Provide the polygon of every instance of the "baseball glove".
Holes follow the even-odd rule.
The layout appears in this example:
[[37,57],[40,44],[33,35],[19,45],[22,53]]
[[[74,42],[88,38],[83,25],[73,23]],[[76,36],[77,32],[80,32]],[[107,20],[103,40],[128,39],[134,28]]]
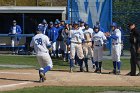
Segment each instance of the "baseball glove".
[[108,32],[106,32],[104,33],[106,37],[109,37],[110,35],[110,33]]

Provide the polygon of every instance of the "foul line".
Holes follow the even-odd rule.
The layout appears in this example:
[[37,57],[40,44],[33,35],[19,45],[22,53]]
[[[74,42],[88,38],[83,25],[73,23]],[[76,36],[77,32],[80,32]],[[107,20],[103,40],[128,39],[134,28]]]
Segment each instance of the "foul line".
[[38,74],[29,73],[25,73],[19,72],[21,73],[15,72],[0,72],[0,74],[10,74],[23,75],[36,75]]
[[28,84],[33,82],[25,82],[23,83],[12,84],[4,85],[0,85],[0,89],[10,87],[14,87],[19,85],[23,85]]

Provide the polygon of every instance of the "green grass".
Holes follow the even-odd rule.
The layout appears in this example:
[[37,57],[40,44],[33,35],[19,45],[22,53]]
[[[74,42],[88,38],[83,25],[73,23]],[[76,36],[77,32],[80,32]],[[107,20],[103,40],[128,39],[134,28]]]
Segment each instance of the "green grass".
[[[0,64],[4,64],[5,66],[5,64],[20,65],[25,65],[34,66],[35,68],[39,68],[39,65],[35,56],[6,56],[2,55],[4,56],[0,56]],[[57,70],[55,69],[67,70],[69,65],[68,62],[64,62],[60,59],[53,59],[53,62],[54,68],[52,69]],[[4,69],[8,67],[0,67],[0,69]],[[10,69],[9,67],[8,69]]]
[[1,92],[0,93],[94,93],[98,92],[111,91],[122,91],[120,92],[124,91],[128,91],[126,92],[131,91],[136,92],[140,92],[140,87],[87,87],[89,86],[85,87],[75,87],[77,86],[71,87],[67,87],[61,86],[63,87],[49,86],[44,86],[40,87],[28,88],[11,91]]
[[[121,59],[122,64],[121,62],[121,68],[122,70],[126,70],[130,69],[130,59]],[[103,61],[103,68],[105,69],[112,70],[113,69],[113,65],[112,60],[107,60]]]
[[[39,65],[35,56],[6,56],[2,55],[4,56],[0,56],[0,64],[6,64],[21,65],[25,65],[34,66],[36,68],[40,67],[39,66]],[[69,69],[69,65],[68,62],[62,62],[64,61],[60,58],[58,59],[53,59],[54,68],[52,69],[57,70],[59,69],[60,70],[67,70]],[[122,63],[122,68],[120,69],[126,70],[130,69],[130,63],[129,59],[121,59]],[[106,69],[110,70],[113,69],[112,62],[112,60],[104,60],[103,63],[103,68]],[[0,67],[0,69],[5,69],[5,67]],[[10,69],[9,67],[8,69]]]

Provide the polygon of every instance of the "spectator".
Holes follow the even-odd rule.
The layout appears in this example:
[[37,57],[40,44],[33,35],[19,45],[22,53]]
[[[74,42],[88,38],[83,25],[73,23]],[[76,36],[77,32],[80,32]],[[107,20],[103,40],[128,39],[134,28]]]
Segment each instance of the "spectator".
[[[20,38],[22,37],[19,36],[15,36],[17,37],[11,37],[11,41],[12,51],[13,54],[17,54],[18,53],[18,49],[15,48],[15,46],[18,46]],[[20,26],[16,24],[16,20],[13,20],[13,25],[11,26],[9,34],[15,35],[16,34],[21,34],[22,32],[22,31]]]

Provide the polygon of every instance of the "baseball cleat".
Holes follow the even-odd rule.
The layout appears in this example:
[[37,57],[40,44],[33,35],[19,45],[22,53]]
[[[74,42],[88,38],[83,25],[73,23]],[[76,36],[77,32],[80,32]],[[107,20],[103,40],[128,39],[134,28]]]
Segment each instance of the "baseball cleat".
[[96,68],[94,72],[94,73],[98,73],[99,69]]
[[89,72],[89,70],[90,69],[86,68],[86,72]]
[[120,75],[120,70],[118,70],[117,72],[116,70],[116,75]]
[[93,64],[93,69],[95,69],[95,64]]
[[139,76],[140,76],[140,72],[136,75]]
[[80,68],[80,72],[84,72],[84,69],[82,68]]
[[40,82],[44,82],[46,79],[45,75],[43,74],[45,73],[40,72],[39,76],[40,74]]
[[70,73],[74,72],[73,71],[73,68],[70,68]]
[[98,72],[99,73],[101,74],[101,69],[99,69]]
[[130,72],[126,74],[128,76],[132,73]]
[[113,72],[109,72],[109,74],[116,74],[116,70],[111,71]]
[[64,58],[63,61],[66,61],[66,58]]
[[98,70],[97,69],[93,72],[96,73],[97,73]]

